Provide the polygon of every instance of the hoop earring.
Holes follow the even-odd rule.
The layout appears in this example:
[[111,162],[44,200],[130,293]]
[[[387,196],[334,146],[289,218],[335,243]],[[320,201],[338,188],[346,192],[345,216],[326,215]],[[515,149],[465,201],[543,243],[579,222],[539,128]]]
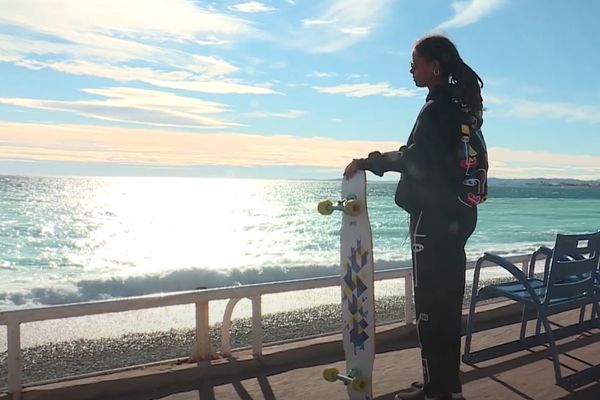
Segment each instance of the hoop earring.
[[435,69],[434,71],[433,69],[433,75],[437,77],[437,75],[438,77],[440,72],[439,69]]

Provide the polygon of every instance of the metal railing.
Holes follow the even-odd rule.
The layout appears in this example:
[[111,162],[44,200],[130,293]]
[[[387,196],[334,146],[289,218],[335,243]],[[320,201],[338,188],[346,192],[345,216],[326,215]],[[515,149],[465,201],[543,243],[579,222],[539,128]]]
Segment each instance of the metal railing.
[[[0,312],[0,325],[7,325],[7,333],[8,393],[12,395],[12,400],[20,400],[22,390],[22,357],[20,325],[24,323],[139,310],[189,304],[195,304],[195,336],[196,342],[193,347],[191,356],[192,360],[209,360],[213,352],[209,334],[209,302],[217,300],[229,300],[223,314],[221,329],[221,352],[223,356],[231,355],[230,332],[233,310],[240,299],[247,298],[251,300],[252,308],[252,330],[251,334],[252,352],[256,357],[262,355],[263,343],[263,334],[261,301],[263,295],[338,286],[340,286],[340,276],[324,277],[230,287],[170,293],[111,300],[62,305]],[[405,323],[411,324],[413,320],[413,302],[412,267],[376,271],[374,277],[376,281],[395,279],[404,279],[405,310]],[[506,258],[514,264],[521,264],[523,272],[528,273],[530,254]],[[467,263],[467,269],[474,269],[475,260]],[[494,265],[487,263],[482,266],[487,267]]]

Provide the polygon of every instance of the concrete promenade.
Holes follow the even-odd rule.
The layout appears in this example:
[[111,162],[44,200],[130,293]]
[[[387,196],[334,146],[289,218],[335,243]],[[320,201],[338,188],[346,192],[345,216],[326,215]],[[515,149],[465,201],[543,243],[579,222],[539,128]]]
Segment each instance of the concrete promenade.
[[[297,400],[316,399],[339,400],[348,399],[343,384],[326,382],[322,378],[322,370],[329,365],[344,369],[344,358],[339,334],[264,347],[263,357],[254,358],[249,350],[235,352],[231,358],[193,363],[180,360],[25,388],[21,400],[151,400],[239,400]],[[556,385],[550,354],[545,345],[473,365],[461,365],[465,397],[470,400],[481,399],[549,400],[554,399],[600,399],[600,328],[591,326],[582,333],[571,335],[558,341],[563,376],[581,376],[587,379],[568,389]],[[420,357],[414,325],[394,324],[379,327],[377,331],[377,352],[374,370],[374,400],[392,399],[395,392],[420,379]],[[474,350],[518,339],[520,309],[513,304],[505,303],[488,307],[477,314],[478,327],[483,329],[474,336],[473,345]],[[579,314],[578,309],[552,316],[551,320],[555,328],[575,324]],[[10,396],[0,394],[0,400],[8,400]],[[585,373],[592,371],[592,378],[585,377]],[[536,323],[529,321],[530,332]]]

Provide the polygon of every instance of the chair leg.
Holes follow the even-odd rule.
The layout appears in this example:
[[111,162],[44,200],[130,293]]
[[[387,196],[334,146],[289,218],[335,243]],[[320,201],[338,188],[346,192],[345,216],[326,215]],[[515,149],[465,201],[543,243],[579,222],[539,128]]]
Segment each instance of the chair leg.
[[592,308],[592,318],[590,319],[594,320],[595,319],[597,325],[600,326],[600,302],[597,302],[597,301],[593,303]]
[[[585,315],[585,311],[587,306],[587,304],[582,304],[580,308],[580,312],[579,321],[580,326],[584,325],[583,324],[584,319]],[[593,317],[593,308],[592,310],[592,319]]]
[[537,314],[536,328],[535,335],[536,337],[540,335],[541,331],[542,319],[541,321],[539,310]]
[[538,313],[539,316],[538,319],[541,319],[544,326],[545,331],[552,356],[553,365],[555,374],[556,383],[560,385],[563,381],[561,374],[560,366],[559,357],[554,339],[554,336],[551,329],[550,324],[547,317],[545,312],[539,310]]
[[477,295],[480,273],[481,264],[483,260],[481,258],[476,264],[474,271],[472,287],[469,311],[467,319],[467,323],[465,333],[465,343],[463,357],[463,361],[467,361],[470,354],[472,335],[474,330],[475,318],[475,311],[477,299]]
[[523,341],[525,337],[526,330],[527,324],[527,309],[528,311],[527,305],[523,305],[522,314],[521,323],[520,340]]

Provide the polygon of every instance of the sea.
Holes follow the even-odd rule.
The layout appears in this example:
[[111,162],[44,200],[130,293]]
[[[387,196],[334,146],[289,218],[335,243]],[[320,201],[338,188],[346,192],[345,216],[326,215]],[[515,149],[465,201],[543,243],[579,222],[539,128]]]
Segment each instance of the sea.
[[[323,216],[317,213],[317,203],[323,199],[338,199],[341,181],[126,177],[44,177],[0,176],[0,310],[98,300],[202,288],[209,288],[331,275],[338,272],[340,215]],[[530,186],[512,187],[491,185],[489,200],[480,206],[477,228],[466,248],[468,260],[475,260],[487,251],[502,255],[529,254],[541,245],[551,246],[557,233],[579,233],[600,230],[600,188]],[[393,203],[396,182],[373,179],[368,182],[368,207],[372,228],[376,269],[396,268],[411,262],[407,214]]]

